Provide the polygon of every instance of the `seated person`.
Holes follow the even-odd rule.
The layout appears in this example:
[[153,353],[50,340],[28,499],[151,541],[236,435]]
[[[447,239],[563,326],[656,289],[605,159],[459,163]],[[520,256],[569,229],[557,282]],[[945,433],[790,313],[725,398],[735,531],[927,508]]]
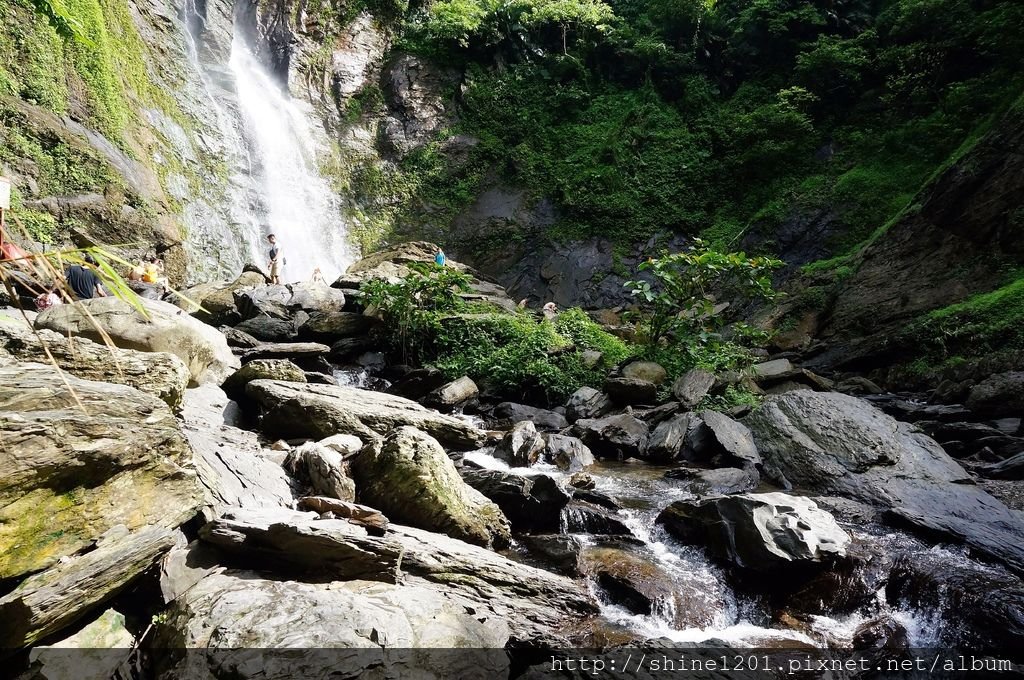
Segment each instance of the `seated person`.
[[66,269],[66,280],[69,287],[77,299],[90,299],[94,297],[106,297],[99,278],[93,269],[96,265],[95,261],[89,254],[84,257],[85,265],[72,265]]

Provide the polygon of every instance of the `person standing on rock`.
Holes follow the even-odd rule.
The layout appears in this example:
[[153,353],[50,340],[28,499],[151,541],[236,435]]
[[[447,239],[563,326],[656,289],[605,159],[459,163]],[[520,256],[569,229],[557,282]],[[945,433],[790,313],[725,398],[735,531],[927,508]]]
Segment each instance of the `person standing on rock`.
[[87,266],[77,265],[72,265],[65,271],[67,284],[74,293],[77,299],[91,299],[95,297],[107,297],[103,290],[99,278],[91,268],[96,266],[96,262],[89,254],[83,258]]
[[280,270],[284,262],[282,255],[282,250],[280,246],[277,242],[275,234],[270,234],[266,237],[270,245],[269,254],[269,268],[271,284],[280,284]]
[[443,249],[439,249],[434,259],[436,265],[443,267],[446,263],[446,256]]

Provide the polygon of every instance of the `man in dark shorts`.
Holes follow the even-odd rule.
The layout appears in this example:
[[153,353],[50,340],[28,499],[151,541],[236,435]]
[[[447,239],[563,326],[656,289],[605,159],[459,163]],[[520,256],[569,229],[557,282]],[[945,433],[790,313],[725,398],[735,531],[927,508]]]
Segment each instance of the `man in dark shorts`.
[[[91,268],[78,265],[71,265],[66,271],[66,280],[77,299],[90,299],[94,297],[105,297],[106,293],[102,289],[99,278]],[[92,257],[87,255],[84,259],[88,265],[95,266],[96,264]]]

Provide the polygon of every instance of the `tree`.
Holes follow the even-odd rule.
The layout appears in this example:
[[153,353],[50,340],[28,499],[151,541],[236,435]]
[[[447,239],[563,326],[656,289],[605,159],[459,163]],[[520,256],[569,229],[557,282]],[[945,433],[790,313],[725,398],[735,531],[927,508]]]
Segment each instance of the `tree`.
[[765,257],[749,257],[743,252],[723,253],[712,249],[699,239],[695,239],[690,250],[649,260],[639,266],[638,270],[650,273],[650,279],[629,280],[625,285],[649,310],[640,323],[649,345],[658,346],[663,339],[688,340],[703,343],[719,332],[726,322],[719,303],[749,299],[771,300],[777,295],[772,287],[771,272],[784,265],[782,261]]

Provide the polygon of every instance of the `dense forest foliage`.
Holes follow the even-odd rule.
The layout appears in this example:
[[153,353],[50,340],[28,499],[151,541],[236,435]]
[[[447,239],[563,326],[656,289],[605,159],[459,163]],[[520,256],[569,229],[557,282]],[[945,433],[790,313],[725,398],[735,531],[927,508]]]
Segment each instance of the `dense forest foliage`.
[[472,161],[445,172],[426,149],[405,162],[410,172],[434,171],[444,177],[425,188],[432,203],[456,209],[470,200],[487,173],[497,165],[507,180],[554,199],[562,212],[553,236],[601,235],[638,241],[665,229],[701,235],[719,247],[735,243],[753,223],[766,232],[795,211],[806,213],[826,207],[837,212],[844,226],[829,245],[832,254],[842,254],[872,235],[902,210],[921,184],[1019,94],[1021,87],[1020,55],[1024,52],[1024,4],[1009,0],[608,0],[445,0],[408,13],[401,47],[467,69],[458,130],[480,138]]

